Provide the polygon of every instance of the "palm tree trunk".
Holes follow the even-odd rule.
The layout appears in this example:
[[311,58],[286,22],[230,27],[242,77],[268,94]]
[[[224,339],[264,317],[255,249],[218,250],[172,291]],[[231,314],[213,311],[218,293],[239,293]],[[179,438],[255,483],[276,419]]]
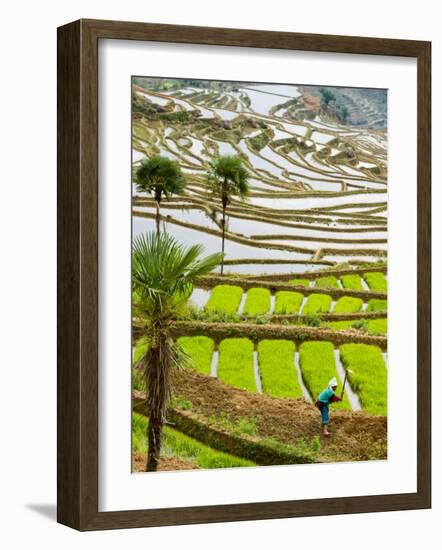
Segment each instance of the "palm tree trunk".
[[146,467],[145,471],[148,472],[157,471],[159,458],[160,458],[161,445],[163,422],[163,420],[155,417],[152,413],[149,418],[148,433],[148,450]]
[[228,201],[227,190],[227,180],[225,179],[222,185],[222,196],[221,194],[222,203],[222,254],[220,274],[223,275],[224,269],[224,260],[225,240],[225,236],[226,214],[226,209]]
[[158,201],[156,201],[156,227],[157,235],[161,234],[160,233],[160,205]]
[[147,435],[148,443],[148,450],[146,466],[146,471],[156,471],[157,469],[160,456],[162,437],[162,431],[171,389],[170,374],[173,360],[172,355],[172,350],[168,333],[161,325],[161,323],[157,323],[153,330],[152,336],[150,340],[156,343],[147,350],[146,363],[145,378],[147,397],[147,403],[149,414],[149,423]]
[[225,227],[226,219],[225,221],[226,215],[226,206],[223,200],[222,219],[222,252],[221,267],[220,272],[221,276],[223,275],[224,267],[224,260],[225,240]]
[[155,188],[155,193],[156,213],[156,228],[157,234],[159,237],[160,231],[160,204],[162,196],[162,192],[160,187]]

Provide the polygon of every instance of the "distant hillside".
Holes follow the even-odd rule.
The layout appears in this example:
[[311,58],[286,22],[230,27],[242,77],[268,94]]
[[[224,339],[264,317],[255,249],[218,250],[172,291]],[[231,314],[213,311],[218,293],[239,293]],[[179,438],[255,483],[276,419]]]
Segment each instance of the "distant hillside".
[[383,89],[351,88],[337,87],[301,86],[305,94],[319,99],[321,103],[322,114],[335,119],[348,125],[360,128],[379,129],[386,129],[387,125],[387,90]]

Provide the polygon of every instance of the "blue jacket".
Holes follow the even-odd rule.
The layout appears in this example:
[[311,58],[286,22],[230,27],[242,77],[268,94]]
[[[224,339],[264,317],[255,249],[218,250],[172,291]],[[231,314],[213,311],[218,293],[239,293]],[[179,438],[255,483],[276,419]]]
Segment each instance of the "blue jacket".
[[321,392],[317,400],[326,405],[337,400],[339,399],[332,399],[336,397],[333,391],[330,387],[327,387],[326,389]]

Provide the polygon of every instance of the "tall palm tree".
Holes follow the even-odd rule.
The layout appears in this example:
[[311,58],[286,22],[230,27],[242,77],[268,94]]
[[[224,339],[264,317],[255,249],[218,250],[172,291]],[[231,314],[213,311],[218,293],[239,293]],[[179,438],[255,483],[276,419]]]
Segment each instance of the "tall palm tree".
[[168,403],[171,393],[171,372],[174,367],[179,366],[183,358],[170,335],[170,325],[179,315],[191,295],[195,278],[210,273],[221,261],[220,253],[201,258],[203,248],[200,244],[184,247],[166,232],[160,233],[151,232],[144,235],[140,235],[133,241],[132,268],[132,288],[136,298],[134,302],[134,314],[143,318],[146,323],[147,350],[141,360],[145,380],[149,421],[147,438],[148,442],[148,451],[146,471],[156,471],[160,454],[162,430]]
[[135,173],[136,189],[139,192],[146,192],[153,195],[156,205],[156,223],[157,233],[160,233],[160,205],[163,195],[167,198],[173,194],[181,193],[185,187],[185,180],[178,163],[166,157],[159,155],[155,155],[148,159],[143,160]]
[[208,183],[212,190],[221,198],[222,210],[222,250],[221,275],[223,275],[224,265],[225,233],[226,219],[226,209],[231,200],[232,196],[245,197],[248,192],[248,180],[250,175],[243,163],[242,158],[238,155],[226,155],[222,156],[218,156],[210,163],[207,178]]

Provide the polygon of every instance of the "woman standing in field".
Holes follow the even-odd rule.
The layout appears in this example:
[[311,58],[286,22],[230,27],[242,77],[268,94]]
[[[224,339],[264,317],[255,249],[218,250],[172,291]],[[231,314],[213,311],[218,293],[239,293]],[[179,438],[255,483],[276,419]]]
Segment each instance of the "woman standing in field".
[[322,423],[323,429],[323,434],[328,437],[330,434],[328,430],[329,418],[329,405],[330,403],[342,401],[341,397],[335,395],[335,393],[338,383],[335,377],[330,380],[327,388],[322,391],[319,396],[315,404],[319,410],[321,414]]

